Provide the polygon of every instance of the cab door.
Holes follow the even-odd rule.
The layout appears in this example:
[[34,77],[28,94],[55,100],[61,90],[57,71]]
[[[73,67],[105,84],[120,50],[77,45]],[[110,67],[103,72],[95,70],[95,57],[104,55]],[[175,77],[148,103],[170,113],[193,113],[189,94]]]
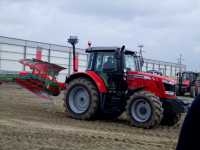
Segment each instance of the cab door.
[[97,53],[96,54],[96,61],[94,65],[94,71],[101,76],[105,83],[108,88],[115,88],[114,79],[113,81],[113,76],[117,70],[117,63],[116,59],[115,54],[114,52],[99,52]]

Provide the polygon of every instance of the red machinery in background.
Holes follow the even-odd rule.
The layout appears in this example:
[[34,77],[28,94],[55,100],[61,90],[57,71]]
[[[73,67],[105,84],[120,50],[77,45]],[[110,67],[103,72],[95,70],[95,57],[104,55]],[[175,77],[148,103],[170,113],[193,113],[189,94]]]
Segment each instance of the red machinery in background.
[[199,87],[200,87],[198,83],[199,83],[199,80],[197,79],[199,75],[199,73],[190,71],[186,71],[184,72],[178,72],[177,75],[177,79],[176,94],[182,96],[180,95],[184,96],[187,92],[188,94],[189,92],[190,96],[194,97],[198,95],[199,91],[198,92]]

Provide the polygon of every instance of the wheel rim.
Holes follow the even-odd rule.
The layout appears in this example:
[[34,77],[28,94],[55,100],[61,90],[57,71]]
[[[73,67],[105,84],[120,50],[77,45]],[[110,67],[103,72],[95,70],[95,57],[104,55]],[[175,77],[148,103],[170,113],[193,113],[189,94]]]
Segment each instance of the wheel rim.
[[146,100],[142,99],[137,99],[139,100],[136,100],[132,103],[131,108],[131,114],[134,119],[138,122],[142,122],[141,123],[148,121],[150,119],[152,112],[151,106],[150,105]]
[[69,98],[69,106],[73,112],[79,114],[83,113],[88,110],[90,103],[90,97],[88,91],[83,87],[81,86],[77,86],[75,87],[70,91]]

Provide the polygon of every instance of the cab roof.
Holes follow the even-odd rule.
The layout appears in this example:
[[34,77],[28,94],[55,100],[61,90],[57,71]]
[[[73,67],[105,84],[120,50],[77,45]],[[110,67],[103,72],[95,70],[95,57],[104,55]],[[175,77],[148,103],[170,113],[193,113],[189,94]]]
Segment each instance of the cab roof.
[[197,72],[189,71],[185,71],[181,73],[188,74],[197,74]]
[[[87,54],[88,53],[95,52],[113,52],[117,51],[121,49],[120,47],[90,47],[86,49]],[[129,50],[125,49],[125,53],[130,54],[136,54],[136,52],[134,51]]]

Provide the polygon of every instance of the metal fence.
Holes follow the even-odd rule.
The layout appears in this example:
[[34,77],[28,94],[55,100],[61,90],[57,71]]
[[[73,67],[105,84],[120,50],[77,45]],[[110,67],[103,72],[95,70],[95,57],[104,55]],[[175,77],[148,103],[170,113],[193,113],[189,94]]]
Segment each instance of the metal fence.
[[[23,65],[18,62],[20,59],[29,58],[35,58],[36,52],[38,48],[42,50],[42,60],[57,64],[66,68],[66,69],[62,71],[58,77],[61,81],[65,79],[66,75],[70,74],[72,70],[72,48],[70,47],[55,44],[51,44],[47,43],[33,41],[20,39],[6,37],[0,36],[0,70],[13,71],[19,71],[24,70],[29,71],[29,68],[24,67]],[[79,57],[79,68],[77,68],[81,71],[83,71],[86,69],[87,63],[86,64],[88,55],[81,49],[77,48],[77,53]]]
[[163,61],[150,59],[145,58],[144,60],[143,71],[152,70],[157,70],[161,72],[162,72],[163,75],[175,78],[178,71],[179,72],[186,71],[186,65],[182,64],[181,64],[170,62]]
[[[70,47],[54,44],[45,43],[41,42],[26,40],[0,36],[0,70],[11,71],[15,71],[28,70],[30,69],[25,67],[17,61],[21,60],[19,59],[28,58],[35,58],[36,52],[36,51],[39,47],[42,51],[42,60],[57,64],[62,66],[66,68],[65,70],[61,72],[58,78],[61,82],[65,79],[66,75],[69,75],[72,71],[72,48]],[[149,70],[159,70],[165,75],[169,76],[174,77],[178,71],[183,70],[181,71],[186,70],[186,66],[175,63],[160,61],[158,60],[144,59],[144,64],[143,69],[144,71]],[[83,71],[86,69],[88,56],[85,52],[84,49],[77,48],[77,52],[79,60],[79,65],[78,70]]]

